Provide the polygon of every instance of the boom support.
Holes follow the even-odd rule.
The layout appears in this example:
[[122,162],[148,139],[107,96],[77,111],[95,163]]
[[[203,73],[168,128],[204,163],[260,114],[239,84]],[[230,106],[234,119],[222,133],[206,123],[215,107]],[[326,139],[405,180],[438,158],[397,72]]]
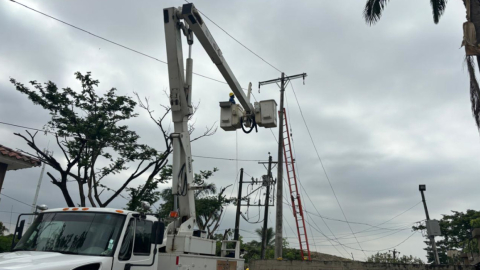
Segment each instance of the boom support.
[[[171,112],[174,125],[174,131],[171,135],[173,146],[173,160],[172,193],[174,197],[174,208],[170,216],[175,220],[167,226],[167,238],[171,245],[166,247],[175,252],[182,252],[180,241],[195,241],[200,247],[202,239],[194,240],[187,240],[193,235],[194,229],[197,224],[195,210],[194,191],[200,188],[193,186],[192,160],[188,122],[193,112],[191,103],[192,95],[192,77],[193,61],[191,57],[191,46],[193,42],[193,34],[195,35],[222,75],[242,107],[237,104],[233,105],[229,102],[221,102],[222,126],[223,130],[234,130],[244,126],[251,127],[250,131],[244,131],[248,134],[257,125],[269,128],[276,127],[276,104],[274,100],[262,101],[253,106],[249,100],[250,94],[246,95],[234,75],[223,56],[221,51],[194,5],[189,3],[180,8],[164,8],[164,21],[169,79]],[[186,63],[186,70],[184,64],[182,46],[182,35],[186,35],[189,48],[189,53]],[[248,90],[251,91],[251,82]],[[227,124],[223,123],[226,118]],[[192,246],[197,244],[188,244]]]

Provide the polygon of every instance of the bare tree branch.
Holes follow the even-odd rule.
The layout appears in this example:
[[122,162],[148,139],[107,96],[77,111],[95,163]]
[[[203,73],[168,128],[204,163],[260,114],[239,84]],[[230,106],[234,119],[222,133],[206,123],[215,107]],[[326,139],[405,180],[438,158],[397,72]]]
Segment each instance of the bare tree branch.
[[193,139],[191,139],[191,142],[193,142],[201,138],[211,136],[215,134],[218,128],[218,127],[214,125],[216,125],[216,122],[209,127],[207,125],[205,132],[201,135]]

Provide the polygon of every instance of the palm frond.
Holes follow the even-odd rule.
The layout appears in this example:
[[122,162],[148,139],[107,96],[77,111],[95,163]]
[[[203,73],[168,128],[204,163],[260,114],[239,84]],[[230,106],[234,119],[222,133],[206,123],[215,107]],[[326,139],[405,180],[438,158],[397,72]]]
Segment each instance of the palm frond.
[[480,88],[475,75],[475,72],[473,56],[466,56],[466,61],[470,78],[470,97],[472,105],[472,113],[474,118],[476,122],[477,128],[480,129]]
[[365,21],[368,23],[366,24],[372,25],[376,23],[380,18],[385,7],[388,1],[389,0],[367,0],[367,2],[363,13]]
[[432,8],[433,17],[435,25],[436,24],[438,24],[440,18],[443,14],[445,10],[447,2],[447,0],[430,0]]

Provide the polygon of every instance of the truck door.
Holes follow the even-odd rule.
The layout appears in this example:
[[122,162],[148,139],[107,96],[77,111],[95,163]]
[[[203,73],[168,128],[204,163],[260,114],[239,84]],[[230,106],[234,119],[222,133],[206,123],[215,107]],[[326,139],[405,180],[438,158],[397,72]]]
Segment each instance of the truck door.
[[[114,264],[112,269],[117,270],[124,270],[126,264],[143,264],[147,265],[151,264],[153,257],[153,249],[152,244],[153,240],[152,233],[153,222],[148,220],[140,219],[130,218],[120,246],[114,258]],[[140,269],[145,270],[154,269],[154,266],[148,267],[140,267],[132,266],[132,270]]]

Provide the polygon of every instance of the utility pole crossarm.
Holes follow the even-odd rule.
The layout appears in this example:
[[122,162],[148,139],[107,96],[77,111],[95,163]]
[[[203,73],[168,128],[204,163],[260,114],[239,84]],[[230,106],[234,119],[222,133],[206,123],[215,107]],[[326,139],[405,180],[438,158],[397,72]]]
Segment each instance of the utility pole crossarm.
[[[300,78],[306,79],[307,75],[306,73],[302,73],[300,74],[294,75],[285,77],[284,80],[287,81]],[[281,82],[282,80],[282,78],[277,78],[279,79],[274,79],[266,81],[260,82],[259,83],[259,88],[264,85],[266,85]]]
[[223,56],[222,52],[215,41],[199,13],[192,3],[183,5],[183,6],[181,15],[195,35],[222,75],[223,76],[240,103],[248,114],[254,112],[254,108],[246,96],[244,92]]

